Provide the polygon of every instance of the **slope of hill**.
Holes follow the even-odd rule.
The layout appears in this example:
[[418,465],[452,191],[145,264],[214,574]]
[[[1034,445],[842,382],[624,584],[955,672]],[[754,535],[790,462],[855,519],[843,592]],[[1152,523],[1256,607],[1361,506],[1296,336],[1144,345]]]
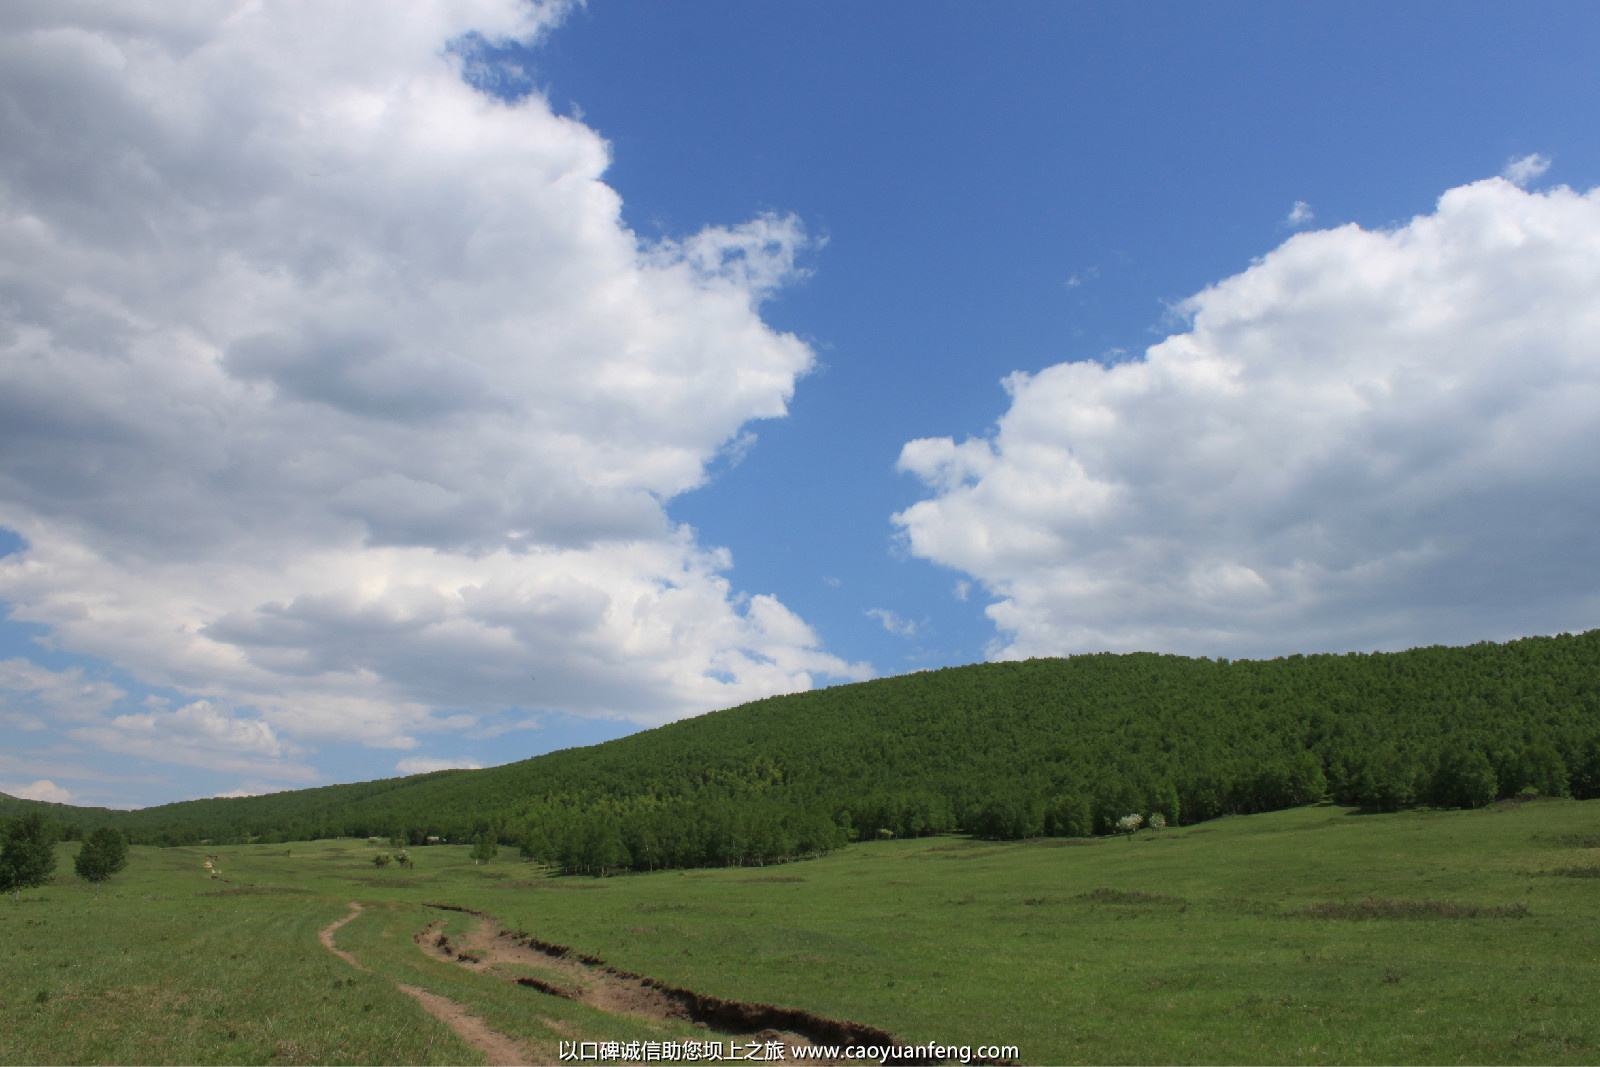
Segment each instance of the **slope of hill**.
[[[1600,631],[1465,647],[1232,662],[1148,654],[1106,654],[949,668],[758,701],[587,748],[571,749],[481,771],[454,771],[253,797],[191,801],[126,813],[48,805],[50,817],[89,826],[111,821],[146,842],[371,836],[462,841],[482,832],[523,844],[526,852],[576,870],[762,861],[825,851],[856,835],[903,836],[960,829],[995,838],[1108,833],[1129,814],[1186,824],[1227,813],[1273,810],[1330,797],[1384,811],[1416,803],[1472,807],[1522,792],[1582,796],[1600,793]],[[14,800],[0,805],[0,816],[34,805]]]

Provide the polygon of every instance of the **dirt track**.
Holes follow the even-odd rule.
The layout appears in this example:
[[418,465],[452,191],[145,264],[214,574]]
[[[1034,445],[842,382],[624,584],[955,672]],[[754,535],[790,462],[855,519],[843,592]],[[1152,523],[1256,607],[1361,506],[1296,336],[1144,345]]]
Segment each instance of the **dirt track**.
[[[827,1065],[847,1061],[801,1058],[801,1050],[821,1045],[889,1046],[899,1044],[890,1033],[866,1025],[765,1004],[730,1001],[666,985],[656,980],[612,967],[595,957],[575,953],[565,946],[545,942],[520,931],[505,931],[488,915],[453,905],[428,905],[438,909],[469,914],[478,921],[458,945],[442,932],[443,920],[437,920],[412,937],[423,952],[543,993],[579,1002],[606,1013],[651,1019],[683,1021],[735,1039],[740,1043],[783,1044],[784,1057],[763,1058],[761,1062]],[[537,1056],[528,1047],[495,1030],[451,999],[414,986],[396,983],[397,988],[408,994],[496,1065],[527,1064]],[[335,931],[361,913],[361,905],[352,901],[350,912],[318,933],[324,946],[356,969],[372,972],[335,944]],[[911,1067],[921,1060],[895,1060]],[[526,973],[530,968],[542,973],[537,977]]]
[[[395,983],[398,989],[416,999],[428,1013],[446,1024],[463,1040],[481,1051],[493,1067],[518,1067],[534,1062],[527,1050],[515,1040],[490,1028],[483,1019],[471,1014],[461,1005],[445,997],[409,984]],[[319,940],[331,952],[359,970],[372,973],[370,969],[359,963],[354,956],[336,947],[335,934],[338,929],[356,917],[363,910],[359,903],[351,902],[348,914],[330,924],[319,932]]]
[[[524,932],[501,930],[490,916],[454,905],[431,905],[439,909],[470,914],[479,922],[459,945],[452,945],[437,921],[412,938],[425,952],[548,994],[578,1001],[606,1012],[660,1020],[681,1020],[746,1042],[784,1042],[786,1056],[763,1062],[825,1064],[844,1061],[799,1058],[799,1049],[822,1045],[894,1045],[898,1042],[887,1032],[857,1023],[818,1016],[807,1011],[721,999],[666,985],[656,980],[609,966],[602,960],[532,937]],[[548,977],[532,977],[507,970],[533,967]]]

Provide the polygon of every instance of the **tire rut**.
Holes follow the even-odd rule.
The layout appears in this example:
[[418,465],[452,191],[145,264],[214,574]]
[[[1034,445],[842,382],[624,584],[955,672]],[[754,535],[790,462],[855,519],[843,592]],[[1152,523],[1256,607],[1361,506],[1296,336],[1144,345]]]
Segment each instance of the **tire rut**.
[[[462,1005],[448,998],[417,986],[396,982],[396,988],[415,999],[427,1013],[447,1025],[464,1041],[484,1054],[491,1067],[523,1067],[535,1061],[520,1042],[491,1028],[482,1018],[472,1014]],[[351,911],[319,931],[319,940],[329,951],[360,971],[374,973],[371,969],[359,963],[353,955],[336,947],[335,934],[338,929],[358,916],[364,908],[358,902],[350,902]]]

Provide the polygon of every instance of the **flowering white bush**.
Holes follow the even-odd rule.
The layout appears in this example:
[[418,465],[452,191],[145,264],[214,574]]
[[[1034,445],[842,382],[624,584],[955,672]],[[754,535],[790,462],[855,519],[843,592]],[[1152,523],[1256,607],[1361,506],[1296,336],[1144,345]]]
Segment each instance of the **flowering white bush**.
[[1158,812],[1151,815],[1147,825],[1152,829],[1161,829],[1166,827],[1167,823],[1164,815]]
[[1117,820],[1116,826],[1118,833],[1133,833],[1143,825],[1144,819],[1142,815],[1136,813],[1126,815]]

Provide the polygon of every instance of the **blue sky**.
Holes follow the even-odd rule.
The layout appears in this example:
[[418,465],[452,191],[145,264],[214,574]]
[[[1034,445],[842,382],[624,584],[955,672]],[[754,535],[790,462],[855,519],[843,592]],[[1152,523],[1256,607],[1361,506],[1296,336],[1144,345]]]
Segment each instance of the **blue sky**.
[[1599,79],[1588,54],[1600,21],[1593,5],[1183,5],[712,3],[531,8],[508,0],[405,4],[405,19],[293,4],[231,22],[221,1],[181,13],[76,13],[25,4],[0,23],[10,162],[1,170],[6,331],[0,406],[0,791],[118,807],[517,759],[780,691],[997,657],[1140,649],[1229,657],[1404,647],[1592,628],[1600,602],[1594,548],[1600,324],[1595,318]]

